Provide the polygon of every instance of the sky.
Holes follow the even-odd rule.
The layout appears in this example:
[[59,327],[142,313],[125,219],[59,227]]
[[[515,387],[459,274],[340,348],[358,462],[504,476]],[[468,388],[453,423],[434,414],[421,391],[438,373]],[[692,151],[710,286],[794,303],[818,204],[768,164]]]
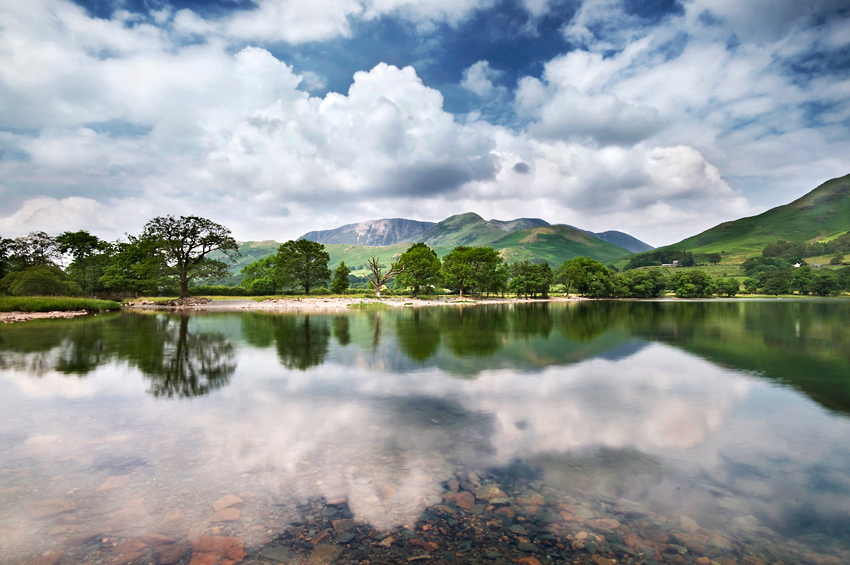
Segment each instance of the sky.
[[756,214],[796,199],[827,180],[850,173],[850,0],[175,0],[0,0],[0,237],[17,237],[39,229],[52,234],[83,229],[109,241],[139,233],[148,220],[161,215],[198,215],[227,226],[237,240],[290,240],[308,232],[381,217],[436,221],[473,211],[487,219],[535,217],[592,231],[621,230],[655,246],[673,243],[722,222]]

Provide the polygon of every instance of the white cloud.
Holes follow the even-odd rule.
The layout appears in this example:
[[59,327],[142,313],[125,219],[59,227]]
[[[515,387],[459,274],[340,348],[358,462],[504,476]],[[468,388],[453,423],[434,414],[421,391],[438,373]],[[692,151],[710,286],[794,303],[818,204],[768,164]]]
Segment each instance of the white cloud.
[[[240,239],[295,237],[309,230],[391,215],[433,220],[469,210],[502,218],[529,215],[600,231],[619,228],[656,244],[669,243],[722,221],[790,200],[830,177],[846,174],[847,117],[850,113],[848,78],[813,70],[808,82],[794,80],[785,67],[791,63],[814,66],[847,48],[847,17],[812,25],[812,14],[837,6],[825,1],[810,9],[786,2],[768,14],[765,33],[748,32],[754,21],[748,11],[765,7],[761,0],[719,3],[685,2],[683,12],[654,25],[624,13],[621,1],[587,0],[564,32],[584,47],[545,61],[541,75],[520,77],[512,105],[524,125],[513,129],[495,126],[473,111],[461,122],[444,109],[442,93],[424,84],[414,70],[382,64],[355,74],[349,92],[309,96],[327,87],[323,76],[299,72],[256,42],[315,42],[352,33],[352,22],[391,16],[422,32],[456,24],[493,2],[402,0],[261,1],[256,8],[206,20],[192,11],[163,9],[145,18],[119,10],[109,19],[90,18],[81,8],[65,0],[37,0],[0,10],[0,176],[3,180],[0,225],[5,237],[27,233],[77,198],[99,205],[102,217],[121,213],[124,223],[98,223],[115,238],[159,213],[198,213],[228,225]],[[499,72],[483,59],[466,69],[459,87],[479,95],[483,115],[497,115],[511,101]],[[90,227],[86,215],[71,213],[62,224],[71,230]],[[546,14],[547,1],[527,0],[524,7],[536,18]],[[750,189],[762,190],[754,207]]]
[[482,97],[490,96],[497,87],[492,82],[504,73],[496,69],[491,68],[488,61],[482,61],[477,62],[464,71],[461,86],[466,89]]

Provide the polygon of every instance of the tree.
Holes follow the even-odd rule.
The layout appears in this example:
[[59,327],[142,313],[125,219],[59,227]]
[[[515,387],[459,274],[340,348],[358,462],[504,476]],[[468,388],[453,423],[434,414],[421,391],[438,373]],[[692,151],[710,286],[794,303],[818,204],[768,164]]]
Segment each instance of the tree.
[[491,247],[478,247],[474,248],[461,246],[456,248],[443,258],[442,269],[445,283],[449,288],[458,289],[462,298],[464,291],[470,291],[478,294],[501,291],[506,280],[500,267],[504,264],[504,259]]
[[14,296],[77,296],[81,293],[79,285],[68,280],[59,267],[48,265],[34,265],[23,270],[10,273],[0,280],[0,293],[5,293]]
[[548,298],[548,290],[550,286],[554,281],[554,275],[548,263],[535,264],[526,260],[513,263],[510,267],[510,272],[514,275],[509,284],[509,290],[517,294],[517,298],[521,295],[534,297],[539,294],[544,298]]
[[426,286],[439,284],[441,277],[441,263],[436,253],[424,243],[415,243],[400,256],[399,261],[404,270],[396,277],[396,284],[413,288],[413,298],[417,297],[422,288]]
[[321,283],[326,283],[332,275],[328,267],[329,257],[323,244],[303,239],[295,241],[290,240],[282,244],[279,248],[276,260],[276,279],[283,286],[300,286],[304,288],[305,294],[309,295],[310,289],[317,286]]
[[373,256],[367,261],[367,265],[372,274],[367,274],[367,278],[370,284],[375,288],[377,297],[380,297],[380,289],[388,282],[404,270],[404,266],[398,261],[391,264],[389,270],[383,271],[386,267],[380,263],[380,259]]
[[153,218],[145,225],[140,239],[151,242],[155,242],[156,254],[163,264],[166,273],[175,277],[179,283],[181,298],[189,297],[189,282],[194,279],[215,280],[227,275],[227,265],[222,261],[208,258],[207,255],[215,251],[219,252],[232,262],[239,256],[238,246],[227,228],[204,218],[193,216],[180,216],[179,218],[170,215]]
[[722,258],[720,253],[709,253],[706,257],[707,261],[712,265],[716,265],[720,262]]
[[791,276],[791,289],[803,295],[808,295],[811,291],[811,287],[813,276],[813,271],[809,265],[804,265],[794,269]]
[[0,280],[11,270],[11,267],[9,257],[11,246],[14,241],[0,237]]
[[40,265],[55,265],[56,260],[61,256],[58,249],[56,239],[41,230],[21,237],[15,238],[9,245],[9,256],[10,270],[22,270],[28,267]]
[[716,279],[716,291],[718,295],[733,297],[740,291],[740,280],[733,278],[727,279]]
[[337,294],[344,294],[349,287],[349,276],[351,272],[343,260],[340,263],[334,271],[331,286],[331,292]]
[[242,268],[240,272],[243,276],[240,286],[246,289],[253,294],[260,295],[277,294],[278,285],[275,274],[276,259],[274,255],[270,255],[253,262]]
[[575,288],[578,293],[591,298],[599,298],[611,296],[614,290],[611,272],[605,265],[588,257],[581,256],[565,261],[558,269],[557,281],[566,285],[568,294],[571,286]]
[[641,270],[630,270],[616,276],[614,280],[615,291],[615,295],[621,297],[650,299],[661,296],[669,284],[666,276],[659,269]]
[[820,296],[828,296],[839,290],[840,286],[838,273],[832,270],[821,268],[815,273],[811,284],[811,288],[812,292]]
[[164,285],[171,284],[165,265],[160,256],[157,241],[138,238],[130,235],[127,242],[118,241],[111,245],[110,256],[98,281],[103,287],[114,292],[129,291],[146,294],[157,294]]
[[83,230],[75,232],[64,232],[56,238],[57,247],[59,252],[70,255],[74,259],[65,272],[79,284],[84,294],[90,294],[95,288],[100,277],[103,273],[104,261],[97,261],[97,257],[109,248],[108,243]]
[[703,298],[710,297],[714,294],[715,288],[714,279],[704,271],[700,270],[692,270],[677,272],[671,279],[671,287],[677,297],[682,298]]

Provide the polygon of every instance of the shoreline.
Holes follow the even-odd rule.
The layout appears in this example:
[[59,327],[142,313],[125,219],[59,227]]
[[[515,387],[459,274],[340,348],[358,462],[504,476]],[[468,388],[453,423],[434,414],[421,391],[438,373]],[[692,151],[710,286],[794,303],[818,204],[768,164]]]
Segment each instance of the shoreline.
[[83,310],[78,311],[60,311],[38,312],[24,312],[20,311],[0,312],[0,322],[6,323],[10,323],[28,321],[38,319],[68,319],[80,316],[88,315],[90,312]]
[[512,304],[566,302],[582,299],[578,298],[553,297],[546,299],[485,298],[480,299],[468,298],[460,299],[453,297],[449,299],[415,299],[407,297],[395,297],[377,298],[373,297],[341,298],[301,297],[272,298],[259,302],[248,299],[229,299],[175,306],[168,306],[152,304],[129,304],[128,308],[141,309],[151,309],[169,311],[256,311],[279,312],[335,312],[350,311],[362,306],[383,305],[390,308],[446,306],[474,306],[492,304]]

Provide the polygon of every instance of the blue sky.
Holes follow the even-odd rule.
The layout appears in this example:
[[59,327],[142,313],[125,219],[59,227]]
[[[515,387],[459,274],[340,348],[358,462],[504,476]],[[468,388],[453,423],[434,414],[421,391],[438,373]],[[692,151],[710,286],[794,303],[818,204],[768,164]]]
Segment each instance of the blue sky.
[[654,245],[671,243],[714,225],[789,202],[830,178],[850,173],[850,4],[845,1],[741,0],[263,0],[230,2],[109,0],[0,0],[0,236],[85,229],[109,240],[138,232],[147,219],[164,214],[199,214],[230,227],[237,239],[289,239],[311,230],[389,216],[434,221],[472,210],[487,218],[538,217],[595,231],[620,229]]

